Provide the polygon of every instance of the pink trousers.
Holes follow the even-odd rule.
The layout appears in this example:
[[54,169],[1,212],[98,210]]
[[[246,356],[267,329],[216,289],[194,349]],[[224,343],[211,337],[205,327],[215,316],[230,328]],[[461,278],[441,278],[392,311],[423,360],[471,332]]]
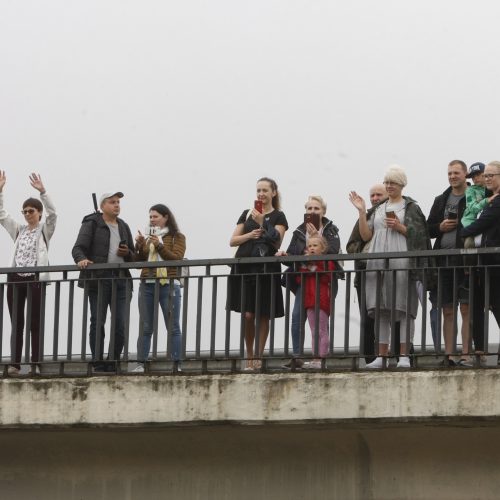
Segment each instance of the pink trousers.
[[[327,313],[320,309],[319,312],[318,342],[319,350],[319,357],[327,357],[329,350],[329,346],[328,321],[329,317]],[[315,347],[316,345],[315,336],[315,308],[308,308],[306,311],[309,324],[311,330],[312,340],[312,346],[313,354],[316,358],[317,354]]]

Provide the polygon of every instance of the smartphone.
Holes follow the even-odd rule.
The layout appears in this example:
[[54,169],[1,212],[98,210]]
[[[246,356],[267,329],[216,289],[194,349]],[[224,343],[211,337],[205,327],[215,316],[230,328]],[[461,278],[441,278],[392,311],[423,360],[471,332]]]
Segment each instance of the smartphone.
[[263,213],[263,204],[262,200],[255,200],[254,203],[254,207],[259,213]]
[[391,219],[396,219],[396,215],[394,211],[386,211],[386,218]]
[[455,212],[449,212],[447,216],[448,219],[453,220],[457,219],[458,218],[458,214]]
[[119,246],[127,246],[127,240],[123,239],[125,240],[121,240],[119,244]]
[[304,215],[304,223],[309,223],[313,224],[317,231],[320,227],[320,215],[316,213],[307,213],[305,214]]

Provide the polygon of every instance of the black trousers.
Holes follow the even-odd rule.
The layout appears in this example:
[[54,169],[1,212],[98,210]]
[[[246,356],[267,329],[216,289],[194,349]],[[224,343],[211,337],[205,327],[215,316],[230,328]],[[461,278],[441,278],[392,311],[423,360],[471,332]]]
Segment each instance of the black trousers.
[[[491,310],[499,327],[500,327],[500,270],[491,268],[479,268],[474,270],[474,289],[472,315],[473,315],[473,323],[472,334],[474,345],[476,351],[485,351],[484,332],[484,326],[485,318],[489,317],[488,311]],[[490,310],[486,310],[485,298],[486,284],[486,272],[489,272],[489,309]]]

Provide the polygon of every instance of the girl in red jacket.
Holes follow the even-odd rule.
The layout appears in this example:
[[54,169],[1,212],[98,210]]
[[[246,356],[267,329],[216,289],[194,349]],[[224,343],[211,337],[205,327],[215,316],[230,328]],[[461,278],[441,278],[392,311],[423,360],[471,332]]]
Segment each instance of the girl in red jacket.
[[[312,335],[312,346],[313,354],[316,359],[309,363],[304,363],[304,368],[308,368],[321,369],[321,360],[317,358],[315,335],[316,325],[316,280],[319,279],[319,322],[318,331],[319,337],[318,341],[320,359],[328,355],[329,349],[328,320],[330,313],[331,283],[332,275],[329,271],[333,271],[335,268],[334,261],[316,261],[304,266],[299,270],[307,273],[304,280],[304,305]],[[308,238],[306,255],[318,255],[325,254],[328,250],[328,243],[322,236],[315,236]],[[300,275],[297,279],[300,281]]]

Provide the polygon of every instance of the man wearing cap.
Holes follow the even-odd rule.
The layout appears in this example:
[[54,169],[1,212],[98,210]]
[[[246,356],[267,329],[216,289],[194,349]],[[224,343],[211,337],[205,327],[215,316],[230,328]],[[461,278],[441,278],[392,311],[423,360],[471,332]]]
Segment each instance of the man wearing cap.
[[[434,249],[454,249],[463,247],[460,231],[462,227],[461,221],[465,208],[465,192],[467,188],[467,166],[462,160],[452,160],[448,166],[448,177],[449,187],[441,194],[435,198],[427,221],[430,237],[435,238]],[[450,266],[449,270],[444,268],[441,275],[441,300],[443,315],[443,332],[446,358],[444,362],[445,366],[453,366],[457,364],[448,356],[452,354],[455,334],[453,327],[454,309],[454,289],[457,288],[457,293],[462,319],[461,333],[462,337],[462,354],[467,357],[469,350],[469,311],[467,290],[463,289],[464,280],[463,263],[458,255],[456,259],[444,257],[437,259],[441,267]],[[431,290],[430,298],[435,313],[438,301],[438,295],[437,290]],[[456,269],[456,283],[454,279],[454,271],[453,266],[461,266]],[[437,337],[440,332],[436,332]]]
[[[72,250],[72,256],[81,270],[79,282],[80,287],[87,285],[90,310],[90,327],[89,338],[93,361],[99,361],[103,360],[104,340],[105,335],[104,328],[108,306],[112,313],[114,306],[115,317],[111,319],[115,326],[114,339],[114,346],[110,345],[108,351],[108,359],[118,361],[123,350],[125,338],[125,320],[128,303],[126,279],[131,277],[128,270],[109,269],[96,271],[86,270],[89,265],[105,263],[118,265],[123,262],[133,260],[134,250],[134,244],[130,228],[123,220],[118,217],[120,213],[120,199],[124,196],[122,192],[107,192],[100,197],[99,204],[101,212],[97,212],[89,215],[84,218],[75,244]],[[97,362],[94,366],[96,371],[112,371],[114,367]],[[97,337],[98,325],[97,324],[99,315],[99,343]]]

